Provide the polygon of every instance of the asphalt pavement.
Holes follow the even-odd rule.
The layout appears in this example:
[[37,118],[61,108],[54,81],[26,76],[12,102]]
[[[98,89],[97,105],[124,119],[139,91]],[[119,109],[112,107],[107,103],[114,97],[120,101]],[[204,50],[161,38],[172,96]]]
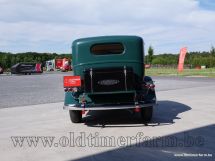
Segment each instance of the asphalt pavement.
[[[62,161],[109,160],[115,161],[126,160],[130,161],[149,160],[155,161],[160,160],[214,160],[215,154],[215,142],[214,138],[215,134],[215,105],[214,101],[215,95],[215,79],[207,78],[189,78],[167,77],[154,77],[157,92],[158,104],[154,109],[154,115],[152,121],[148,124],[143,124],[140,120],[139,113],[134,113],[124,110],[103,111],[89,112],[85,114],[83,123],[78,124],[74,124],[70,122],[68,111],[62,110],[63,102],[62,76],[70,73],[49,74],[25,76],[0,76],[0,104],[2,108],[0,111],[0,160],[9,161],[21,161],[25,160],[32,161],[40,160],[47,161]],[[49,144],[44,145],[48,139]]]
[[46,73],[34,75],[0,75],[0,108],[14,107],[21,106],[40,104],[48,103],[61,102],[62,102],[64,98],[63,77],[65,75],[72,75],[72,72],[55,72],[47,74],[48,73]]
[[[72,72],[64,72],[66,73],[58,72],[59,73],[55,72],[47,74],[47,73],[35,75],[0,75],[0,108],[4,108],[22,106],[42,104],[49,103],[62,102],[64,99],[63,76],[68,75],[72,75]],[[157,91],[164,91],[180,89],[185,88],[202,87],[215,84],[215,79],[211,78],[193,78],[171,77],[152,77],[155,82]]]

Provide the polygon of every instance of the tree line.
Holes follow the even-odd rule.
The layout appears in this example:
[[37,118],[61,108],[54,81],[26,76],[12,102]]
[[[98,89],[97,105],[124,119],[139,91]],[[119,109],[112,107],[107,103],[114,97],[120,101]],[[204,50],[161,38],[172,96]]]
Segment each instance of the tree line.
[[[188,52],[186,55],[184,64],[194,68],[194,67],[203,65],[209,68],[215,67],[215,48],[212,46],[210,51],[194,52]],[[154,55],[154,51],[151,45],[148,50],[148,54],[145,57],[145,62],[146,64],[157,65],[176,65],[178,64],[179,54],[174,54],[168,53],[158,55]]]
[[52,59],[61,58],[71,58],[71,54],[66,54],[48,53],[42,53],[32,52],[20,53],[14,54],[12,53],[0,52],[0,66],[1,66],[5,69],[12,68],[10,67],[18,63],[23,62],[44,63],[43,64],[47,61]]

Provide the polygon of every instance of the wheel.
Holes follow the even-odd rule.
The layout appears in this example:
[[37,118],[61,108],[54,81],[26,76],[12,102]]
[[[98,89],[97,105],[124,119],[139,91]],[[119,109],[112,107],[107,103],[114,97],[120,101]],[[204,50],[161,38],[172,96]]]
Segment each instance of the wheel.
[[147,122],[151,121],[153,113],[153,106],[149,106],[151,107],[146,107],[142,108],[141,113],[142,120],[145,122]]
[[80,123],[82,120],[82,115],[81,111],[77,110],[69,110],[70,118],[73,123]]

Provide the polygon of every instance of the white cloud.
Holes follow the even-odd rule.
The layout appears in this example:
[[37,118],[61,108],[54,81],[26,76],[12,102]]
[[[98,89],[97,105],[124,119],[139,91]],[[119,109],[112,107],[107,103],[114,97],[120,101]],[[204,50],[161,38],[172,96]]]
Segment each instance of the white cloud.
[[181,46],[188,46],[189,50],[209,50],[211,45],[215,43],[215,35],[214,31],[215,21],[215,12],[201,9],[197,0],[182,0],[178,1],[168,0],[126,0],[122,1],[106,0],[89,0],[85,1],[75,0],[66,1],[54,0],[39,0],[35,1],[31,0],[16,0],[15,2],[11,0],[0,0],[0,50],[18,52],[36,50],[34,51],[69,52],[72,40],[82,37],[105,35],[116,35],[120,34],[133,35],[138,35],[143,37],[147,47],[151,44],[155,49],[156,53],[171,52],[177,53]]

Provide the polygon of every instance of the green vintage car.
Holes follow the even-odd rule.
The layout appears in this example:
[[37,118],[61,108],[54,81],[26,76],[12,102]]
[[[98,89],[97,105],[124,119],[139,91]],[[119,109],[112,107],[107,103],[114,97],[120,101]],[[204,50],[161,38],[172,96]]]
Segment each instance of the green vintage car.
[[153,111],[153,107],[156,103],[155,86],[151,78],[144,75],[144,43],[142,38],[137,36],[100,36],[102,37],[83,38],[74,41],[72,45],[72,59],[74,74],[74,76],[65,76],[64,81],[65,97],[64,108],[69,110],[71,121],[75,123],[78,123],[82,121],[82,117],[83,111],[90,110],[109,110],[120,109],[124,110],[126,109],[140,112],[142,117],[143,121],[147,122],[151,120]]

